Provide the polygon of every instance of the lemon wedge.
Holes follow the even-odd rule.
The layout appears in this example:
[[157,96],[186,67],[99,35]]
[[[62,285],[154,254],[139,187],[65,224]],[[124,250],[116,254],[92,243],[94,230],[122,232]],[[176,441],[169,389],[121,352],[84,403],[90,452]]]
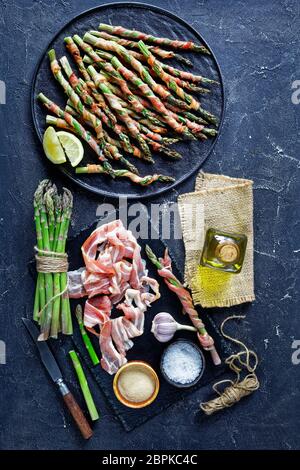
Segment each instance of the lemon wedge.
[[50,126],[46,130],[43,137],[43,145],[44,151],[47,157],[52,163],[57,164],[61,164],[66,162],[65,154],[62,146],[58,138],[54,128]]
[[72,167],[76,167],[82,160],[84,155],[84,151],[83,146],[80,140],[74,135],[68,132],[64,131],[59,131],[55,133],[60,143],[64,150],[66,155],[72,166]]

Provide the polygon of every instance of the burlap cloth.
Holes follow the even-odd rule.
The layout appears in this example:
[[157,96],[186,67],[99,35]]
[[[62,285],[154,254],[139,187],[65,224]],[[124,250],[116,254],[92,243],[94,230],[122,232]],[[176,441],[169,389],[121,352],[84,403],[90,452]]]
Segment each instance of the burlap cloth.
[[[197,177],[195,187],[195,192],[181,195],[178,199],[179,209],[186,255],[185,266],[185,282],[190,287],[195,305],[199,304],[203,307],[227,307],[255,300],[254,289],[253,262],[253,200],[252,181],[244,179],[233,178],[222,175],[209,174],[200,172]],[[248,239],[245,257],[241,272],[237,274],[229,274],[199,265],[206,232],[209,227],[225,231],[247,234]]]

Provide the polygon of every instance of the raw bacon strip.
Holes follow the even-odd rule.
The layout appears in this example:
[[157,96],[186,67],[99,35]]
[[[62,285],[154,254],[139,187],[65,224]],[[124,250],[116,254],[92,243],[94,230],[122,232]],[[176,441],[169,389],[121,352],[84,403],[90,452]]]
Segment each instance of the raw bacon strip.
[[[151,286],[156,294],[154,294],[147,292],[142,293],[138,290],[133,289],[129,289],[126,291],[124,303],[117,305],[118,310],[122,310],[127,320],[129,320],[135,327],[139,335],[143,334],[144,324],[144,313],[148,307],[152,302],[160,297],[157,280],[152,279]],[[145,282],[145,279],[150,279],[151,278],[143,278]]]
[[84,270],[82,274],[82,281],[87,294],[89,298],[93,297],[99,294],[110,294],[109,286],[110,288],[110,282],[107,274],[101,273],[92,273],[88,271]]
[[148,277],[149,276],[143,276],[142,281],[143,285],[145,284],[148,286],[150,286],[154,293],[148,292],[146,292],[142,293],[141,297],[143,301],[148,306],[156,300],[160,299],[159,284],[156,279]]
[[87,300],[85,305],[84,316],[84,324],[87,328],[91,329],[98,325],[101,327],[105,322],[109,320],[110,315],[111,311],[111,302],[108,296],[103,296],[101,297],[95,297],[97,298]]
[[[97,228],[83,244],[82,251],[85,267],[72,273],[74,295],[83,296],[88,296],[84,313],[84,324],[88,329],[99,337],[100,347],[102,355],[102,367],[111,374],[115,373],[122,364],[126,363],[126,353],[133,345],[132,339],[143,334],[144,326],[144,314],[151,303],[160,297],[158,284],[155,279],[149,278],[145,263],[141,256],[141,249],[132,233],[125,229],[120,219]],[[117,309],[122,311],[124,315],[114,319],[110,318],[112,305],[117,305]],[[100,333],[97,332],[99,327]]]
[[123,223],[119,220],[104,225],[100,227],[93,231],[89,238],[85,241],[82,247],[82,251],[83,257],[86,267],[89,271],[96,272],[106,273],[110,274],[114,274],[114,269],[112,264],[112,260],[111,253],[107,250],[102,250],[99,254],[97,259],[98,249],[99,245],[107,241],[107,233],[112,231],[119,227],[123,227]]
[[145,264],[142,259],[140,253],[141,249],[139,245],[136,245],[133,255],[132,262],[132,270],[130,278],[130,283],[133,289],[139,289],[141,284],[140,285],[141,280],[140,282],[141,277],[146,275],[145,266]]
[[127,320],[129,320],[135,327],[138,333],[136,336],[139,336],[143,334],[144,322],[144,313],[142,312],[137,308],[132,305],[128,306],[124,303],[118,306],[118,309],[122,310]]
[[124,260],[119,262],[115,264],[115,275],[111,278],[110,289],[112,303],[115,304],[122,300],[125,294],[126,290],[130,286],[129,282],[132,269],[132,265],[128,261]]
[[[111,321],[112,327],[112,331],[111,333],[112,339],[119,353],[125,355],[127,350],[131,349],[133,343],[130,339],[129,332],[131,323],[127,321],[127,324],[123,323],[126,319],[123,317],[119,317]],[[137,330],[135,330],[133,338],[137,335]],[[129,328],[127,327],[129,323]]]
[[116,349],[113,344],[111,336],[112,325],[111,321],[106,321],[103,326],[101,330],[100,339],[100,348],[102,353],[101,364],[102,368],[110,374],[115,374],[120,367],[127,362],[125,355],[120,354]]

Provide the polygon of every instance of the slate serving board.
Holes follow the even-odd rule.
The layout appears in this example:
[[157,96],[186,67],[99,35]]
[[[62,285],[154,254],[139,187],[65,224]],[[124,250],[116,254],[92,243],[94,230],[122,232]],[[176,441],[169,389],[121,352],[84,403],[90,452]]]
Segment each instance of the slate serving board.
[[[159,280],[160,286],[161,298],[152,304],[145,315],[145,323],[144,334],[134,340],[134,346],[127,354],[128,360],[142,360],[150,363],[157,372],[160,380],[160,391],[158,397],[150,406],[140,409],[130,409],[121,404],[114,395],[112,387],[113,378],[99,366],[93,366],[83,344],[79,330],[74,319],[74,333],[73,340],[76,348],[84,360],[85,365],[88,366],[94,378],[126,431],[132,430],[179,400],[184,399],[188,394],[212,381],[221,375],[224,371],[223,365],[217,367],[213,365],[209,353],[204,352],[206,363],[205,371],[199,383],[189,389],[178,389],[167,383],[160,373],[159,366],[162,353],[169,343],[159,343],[150,331],[153,317],[159,312],[164,311],[170,312],[179,323],[190,324],[188,317],[183,315],[181,305],[175,294],[170,291],[157,275],[155,267],[148,261],[146,261],[150,276]],[[70,269],[77,269],[83,265],[80,247],[96,226],[83,231],[75,238],[68,243],[68,252],[72,254]],[[218,351],[222,357],[226,347],[226,343],[211,319],[201,313],[209,332],[214,337]],[[157,237],[146,241],[157,255],[162,256],[166,247],[165,243]],[[198,344],[195,333],[184,331],[178,331],[173,339],[187,338]],[[100,353],[97,337],[91,335],[96,351]],[[142,257],[147,260],[144,249],[146,242],[140,239],[139,242],[142,247]],[[173,261],[174,274],[181,279],[182,277]],[[72,312],[79,300],[72,300]],[[112,318],[120,313],[115,310],[112,314]]]
[[[217,116],[219,120],[218,130],[220,134],[224,112],[224,92],[222,76],[218,63],[210,47],[198,32],[178,16],[160,8],[142,3],[123,2],[103,5],[84,12],[72,20],[62,28],[52,40],[42,55],[35,71],[31,94],[31,106],[34,125],[38,136],[41,141],[45,128],[45,118],[48,111],[37,101],[36,97],[40,91],[61,106],[65,106],[66,98],[61,88],[52,75],[47,54],[48,49],[55,48],[58,58],[67,54],[72,64],[71,56],[66,50],[64,44],[64,37],[76,34],[82,35],[90,29],[97,29],[100,22],[123,25],[131,29],[138,29],[159,36],[163,36],[185,40],[189,39],[205,45],[211,51],[211,56],[187,52],[186,56],[191,59],[194,65],[192,69],[172,60],[168,64],[217,80],[219,85],[210,87],[211,93],[207,95],[196,95],[201,101],[203,107]],[[204,162],[211,152],[219,136],[204,142],[198,141],[177,143],[175,147],[184,157],[178,161],[171,161],[167,158],[156,155],[154,164],[150,165],[141,161],[133,160],[142,175],[159,173],[172,176],[176,179],[175,183],[167,185],[158,182],[146,187],[142,187],[132,184],[129,180],[121,178],[114,180],[104,175],[76,175],[70,165],[58,165],[58,169],[74,182],[88,190],[98,194],[113,197],[124,197],[136,199],[157,195],[169,190],[192,175]],[[95,154],[85,143],[85,156],[82,164],[96,163]],[[73,70],[77,70],[76,64]]]

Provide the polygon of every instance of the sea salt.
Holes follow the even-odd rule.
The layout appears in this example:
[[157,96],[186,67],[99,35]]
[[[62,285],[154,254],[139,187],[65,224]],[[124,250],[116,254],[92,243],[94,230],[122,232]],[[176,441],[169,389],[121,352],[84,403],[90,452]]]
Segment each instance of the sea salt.
[[167,349],[163,358],[162,367],[163,371],[172,382],[180,384],[187,384],[193,382],[201,373],[203,366],[202,357],[195,347],[186,342],[176,342]]

